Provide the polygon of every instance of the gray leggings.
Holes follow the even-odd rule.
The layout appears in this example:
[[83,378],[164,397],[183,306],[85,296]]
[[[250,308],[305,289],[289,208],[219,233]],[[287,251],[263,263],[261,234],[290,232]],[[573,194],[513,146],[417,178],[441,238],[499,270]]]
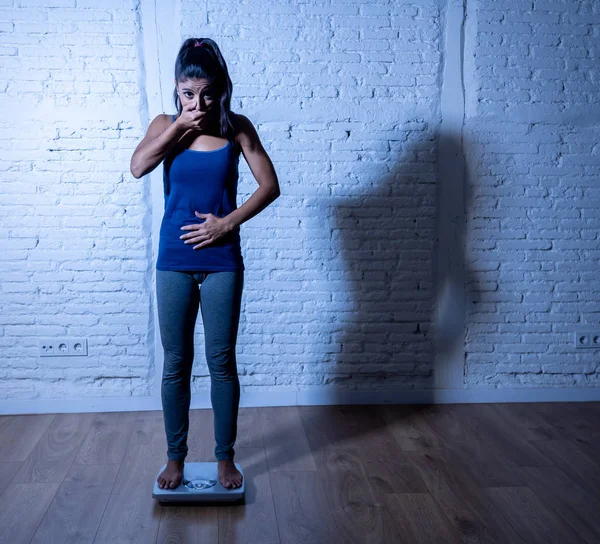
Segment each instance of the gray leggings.
[[240,390],[235,354],[244,277],[244,270],[209,272],[179,271],[164,271],[156,269],[156,288],[159,325],[164,355],[164,364],[161,389],[164,422],[168,447],[167,452],[168,460],[184,460],[188,453],[187,440],[189,425],[189,411],[191,396],[191,374],[194,357],[194,331],[199,306],[201,311],[205,337],[205,352],[211,379],[211,401],[214,415],[215,455],[217,461],[234,458]]

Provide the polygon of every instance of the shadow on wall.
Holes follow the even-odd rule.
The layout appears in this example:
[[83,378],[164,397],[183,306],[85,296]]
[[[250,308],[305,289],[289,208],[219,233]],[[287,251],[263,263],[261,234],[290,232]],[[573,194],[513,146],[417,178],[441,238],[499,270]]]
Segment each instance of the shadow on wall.
[[[419,131],[407,131],[404,141],[390,141],[394,158],[373,153],[360,158],[339,189],[352,194],[336,199],[336,186],[332,184],[333,200],[330,209],[324,211],[320,202],[321,226],[331,233],[330,249],[326,246],[313,250],[313,254],[324,253],[311,264],[321,273],[323,291],[331,298],[323,301],[318,319],[321,335],[314,335],[310,348],[315,357],[315,372],[325,375],[322,383],[331,387],[327,394],[328,402],[344,404],[342,394],[336,399],[336,392],[355,390],[397,391],[408,390],[431,390],[430,402],[435,402],[436,373],[447,371],[442,367],[451,353],[459,352],[464,366],[465,302],[465,285],[473,282],[465,257],[465,218],[470,197],[464,193],[471,185],[467,179],[460,136],[436,134],[427,129],[426,123],[418,123]],[[458,166],[456,172],[440,171],[439,159],[442,153]],[[389,173],[370,182],[371,190],[365,190],[374,171],[381,172],[387,169]],[[329,340],[324,332],[329,328]]]
[[[398,458],[398,445],[405,451],[423,451],[440,447],[435,438],[446,426],[453,423],[452,406],[435,403],[435,373],[443,370],[433,364],[458,348],[464,351],[465,285],[477,283],[465,260],[466,214],[470,200],[468,170],[464,164],[460,137],[437,134],[423,139],[421,130],[417,141],[408,133],[405,141],[397,142],[398,157],[386,164],[394,166],[387,175],[373,181],[372,192],[359,191],[367,184],[360,179],[361,173],[385,168],[367,160],[350,174],[358,177],[355,194],[336,201],[331,209],[319,216],[311,214],[311,226],[333,234],[333,243],[320,245],[312,253],[321,255],[309,264],[316,276],[327,278],[316,286],[323,299],[317,321],[319,334],[312,335],[311,355],[323,357],[315,360],[315,372],[326,373],[324,384],[328,384],[327,405],[291,406],[242,410],[241,415],[253,423],[262,416],[263,438],[267,445],[269,471],[318,469],[346,471],[389,493],[406,485],[404,471],[412,469],[404,458]],[[416,389],[431,391],[424,404],[367,407],[348,405],[342,393],[352,390],[402,391]],[[464,172],[440,172],[438,161],[442,154],[454,156],[454,163],[463,165]],[[255,462],[251,456],[245,463],[245,473],[255,475],[266,470],[262,458]],[[289,429],[298,424],[299,417],[308,441],[307,447],[301,438],[290,436]],[[360,449],[365,466],[351,455]],[[370,497],[371,486],[361,486],[366,496]],[[461,454],[452,458],[456,466],[461,463]],[[422,463],[434,463],[433,458],[424,456]],[[451,205],[438,199],[448,194]],[[436,219],[442,217],[450,226],[441,221],[439,231]],[[330,343],[324,341],[327,328],[330,332]],[[352,396],[352,403],[361,404],[361,400]],[[440,191],[439,183],[450,184]],[[334,257],[327,259],[330,246]],[[336,486],[324,486],[325,493]],[[351,191],[345,182],[342,190]],[[438,273],[434,273],[438,261],[440,265]],[[472,288],[469,295],[478,297]],[[351,450],[342,449],[350,443]]]

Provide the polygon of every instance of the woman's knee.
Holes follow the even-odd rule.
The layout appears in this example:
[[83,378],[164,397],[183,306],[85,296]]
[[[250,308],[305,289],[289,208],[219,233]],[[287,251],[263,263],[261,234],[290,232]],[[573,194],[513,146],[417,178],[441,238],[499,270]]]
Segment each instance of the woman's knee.
[[191,369],[193,362],[193,355],[186,351],[165,349],[164,352],[163,377],[170,378],[187,375]]
[[206,351],[207,362],[212,375],[215,377],[229,377],[237,374],[235,346],[230,346],[230,347],[218,349],[211,349]]

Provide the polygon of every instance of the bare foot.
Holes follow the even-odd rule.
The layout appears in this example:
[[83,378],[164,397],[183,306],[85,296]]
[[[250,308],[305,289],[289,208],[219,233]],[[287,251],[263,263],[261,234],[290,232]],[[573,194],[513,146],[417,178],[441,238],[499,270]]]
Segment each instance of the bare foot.
[[225,488],[236,488],[241,486],[243,477],[242,475],[236,467],[233,460],[222,460],[218,462],[218,476],[221,483]]
[[183,475],[184,461],[168,460],[166,468],[160,473],[157,479],[160,489],[169,488],[173,489],[180,485]]

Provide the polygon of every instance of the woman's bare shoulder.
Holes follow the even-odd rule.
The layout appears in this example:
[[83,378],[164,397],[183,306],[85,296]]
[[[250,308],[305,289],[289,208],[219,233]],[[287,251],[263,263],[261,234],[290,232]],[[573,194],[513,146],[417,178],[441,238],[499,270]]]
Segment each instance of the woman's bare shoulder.
[[156,117],[162,117],[162,121],[167,127],[174,122],[174,116],[176,119],[176,114],[160,114],[160,115]]
[[148,128],[148,133],[155,137],[157,136],[166,130],[172,122],[172,116],[169,114],[164,114],[162,113],[155,116],[155,118],[151,122]]
[[236,130],[236,133],[244,130],[249,124],[251,125],[250,120],[246,116],[242,114],[236,113],[232,111],[231,114],[232,123]]
[[235,138],[238,143],[247,143],[255,140],[257,136],[257,132],[253,124],[245,115],[232,112],[232,123],[234,127],[235,134]]

